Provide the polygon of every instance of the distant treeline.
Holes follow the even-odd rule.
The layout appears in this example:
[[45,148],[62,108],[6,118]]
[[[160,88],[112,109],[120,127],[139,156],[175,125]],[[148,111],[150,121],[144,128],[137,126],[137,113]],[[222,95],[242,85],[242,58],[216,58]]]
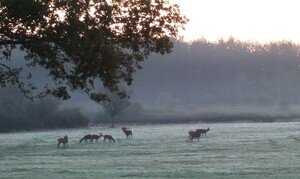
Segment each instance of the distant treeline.
[[[167,109],[162,107],[158,109],[151,109],[143,107],[141,104],[135,103],[131,103],[131,105],[119,114],[114,117],[115,123],[125,123],[148,124],[183,123],[192,122],[242,122],[273,122],[278,121],[282,122],[286,121],[300,121],[300,107],[294,107],[287,110],[286,109],[274,108],[248,107],[209,107],[201,109],[185,111],[179,108]],[[98,112],[90,115],[91,123],[96,124],[110,124],[111,120],[111,117],[103,111]]]
[[[137,72],[132,89],[132,99],[139,103],[114,118],[116,122],[162,123],[173,122],[192,122],[196,121],[211,122],[254,121],[284,121],[299,119],[300,113],[300,45],[289,41],[281,41],[262,44],[254,42],[243,42],[230,37],[230,39],[211,42],[201,39],[191,43],[175,42],[173,52],[169,55],[152,55],[144,62],[142,70]],[[109,123],[110,119],[105,113],[99,112],[96,122]]]
[[189,44],[181,42],[176,42],[172,54],[163,56],[153,55],[143,64],[143,69],[137,73],[134,84],[133,92],[137,91],[137,99],[152,105],[156,105],[164,100],[166,104],[185,107],[189,105],[210,106],[214,105],[255,106],[281,106],[285,108],[291,105],[300,105],[300,45],[287,41],[272,42],[264,44],[249,42],[242,42],[232,38],[226,40],[220,40],[216,42],[210,42],[203,39]]
[[[123,124],[125,123],[130,124],[156,124],[179,123],[199,122],[210,123],[217,123],[240,122],[282,122],[295,121],[299,121],[300,117],[300,114],[294,115],[281,115],[275,116],[271,114],[261,115],[263,114],[249,113],[236,113],[226,114],[220,113],[216,115],[216,114],[203,115],[201,114],[194,116],[174,115],[174,116],[169,115],[165,115],[161,112],[161,116],[151,116],[147,114],[142,116],[129,118],[125,115],[121,115],[115,118],[115,123],[118,124],[118,123]],[[107,124],[107,125],[111,123],[109,116],[103,113],[97,115],[97,118],[92,118],[92,124]],[[156,115],[160,112],[156,111]]]
[[[231,38],[227,40],[220,40],[216,42],[210,42],[203,39],[189,44],[181,42],[176,42],[172,53],[168,55],[151,55],[143,64],[143,69],[137,72],[130,90],[131,100],[137,101],[115,117],[115,123],[158,123],[191,122],[201,121],[206,122],[258,121],[294,120],[300,117],[300,45],[287,41],[273,42],[262,44],[251,42],[242,42]],[[58,100],[47,98],[31,102],[24,100],[18,92],[4,88],[5,92],[0,95],[1,104],[0,111],[0,131],[25,130],[44,128],[52,128],[85,126],[88,122],[78,109],[60,109]],[[87,116],[95,123],[111,123],[111,117],[102,111]],[[82,103],[82,99],[75,97],[75,102]]]
[[5,88],[0,88],[0,132],[20,131],[27,130],[45,129],[68,128],[72,128],[86,126],[88,125],[88,119],[81,113],[79,109],[74,108],[60,109],[60,101],[56,99],[51,97],[47,97],[31,101],[22,95],[16,88],[12,87],[7,87]]

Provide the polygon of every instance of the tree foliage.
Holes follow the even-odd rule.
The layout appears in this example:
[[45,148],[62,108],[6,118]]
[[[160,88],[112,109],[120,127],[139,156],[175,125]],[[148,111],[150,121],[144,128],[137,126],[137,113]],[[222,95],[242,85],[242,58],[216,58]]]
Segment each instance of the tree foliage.
[[[62,1],[58,0],[28,0],[24,1],[16,0],[0,0],[0,49],[2,53],[0,61],[0,84],[3,88],[8,84],[17,84],[24,95],[32,98],[51,94],[63,99],[70,98],[69,91],[84,91],[94,100],[98,102],[108,98],[104,92],[96,92],[95,87],[97,83],[122,97],[126,96],[125,92],[119,89],[119,83],[131,84],[134,72],[141,67],[141,62],[151,53],[170,53],[172,46],[172,38],[178,36],[178,32],[188,20],[180,14],[179,7],[175,4],[171,4],[165,0],[75,0]],[[42,90],[38,89],[30,80],[31,74],[22,77],[22,72],[26,66],[31,67],[39,66],[49,71],[49,75],[53,80],[55,85],[46,84]],[[26,52],[25,60],[27,65],[19,69],[11,65],[11,55],[17,50],[22,50]]]

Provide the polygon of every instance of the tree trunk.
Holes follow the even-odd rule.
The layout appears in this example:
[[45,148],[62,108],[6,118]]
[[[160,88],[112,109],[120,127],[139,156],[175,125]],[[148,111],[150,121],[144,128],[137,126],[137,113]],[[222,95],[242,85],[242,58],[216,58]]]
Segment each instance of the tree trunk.
[[111,128],[114,128],[115,127],[114,122],[114,116],[112,116],[111,119]]

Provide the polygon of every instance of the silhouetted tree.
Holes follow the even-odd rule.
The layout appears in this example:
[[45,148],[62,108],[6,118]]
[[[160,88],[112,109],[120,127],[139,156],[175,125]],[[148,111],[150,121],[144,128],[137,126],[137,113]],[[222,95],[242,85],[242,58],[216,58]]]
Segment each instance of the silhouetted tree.
[[114,120],[115,116],[119,114],[128,107],[130,103],[128,98],[126,97],[121,98],[121,97],[113,93],[108,93],[109,99],[101,102],[102,105],[105,112],[109,114],[111,118],[111,127],[114,127]]
[[[3,88],[8,84],[17,84],[23,94],[30,98],[43,96],[51,94],[62,99],[70,98],[69,92],[79,90],[88,94],[91,99],[98,102],[107,99],[107,95],[103,92],[95,92],[95,83],[101,81],[103,86],[120,96],[126,95],[119,90],[119,83],[124,82],[130,85],[133,80],[133,75],[136,70],[141,68],[140,63],[151,53],[165,54],[171,52],[172,44],[171,38],[177,37],[178,32],[188,20],[180,14],[179,7],[164,0],[131,0],[127,1],[119,0],[68,0],[64,1],[48,0],[0,0],[0,49],[2,53],[0,64],[0,84]],[[49,76],[54,80],[54,85],[45,84],[43,91],[37,90],[35,85],[21,76],[25,66],[34,67],[39,66],[49,71]],[[25,60],[26,64],[20,68],[11,65],[11,56],[15,50],[22,50],[26,52]],[[26,77],[31,79],[30,72]]]

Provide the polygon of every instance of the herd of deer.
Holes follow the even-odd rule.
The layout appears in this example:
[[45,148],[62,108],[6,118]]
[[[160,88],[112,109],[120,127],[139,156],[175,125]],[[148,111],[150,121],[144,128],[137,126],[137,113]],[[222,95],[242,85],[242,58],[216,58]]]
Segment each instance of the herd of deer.
[[207,137],[206,133],[211,130],[208,128],[206,129],[197,129],[196,131],[192,131],[192,130],[188,132],[190,140],[197,139],[198,139],[198,142],[200,137],[205,135]]
[[[100,135],[92,135],[90,134],[86,135],[79,140],[79,144],[80,143],[83,141],[87,142],[89,140],[90,142],[94,142],[92,141],[95,140],[98,142],[98,138],[99,140],[102,136],[104,138],[103,142],[104,142],[108,139],[110,143],[111,141],[115,142],[114,138],[110,135],[104,135],[101,133],[98,134]],[[205,135],[207,137],[206,133],[211,130],[208,128],[206,129],[197,129],[196,131],[192,131],[192,130],[188,132],[190,140],[197,139],[199,140],[200,137]],[[58,143],[57,147],[58,147],[61,145],[59,144],[63,144],[64,147],[67,147],[68,145],[68,137],[67,135],[62,138],[60,138],[58,139]],[[128,138],[132,137],[132,132],[130,129],[123,127],[122,126],[122,130],[126,136],[126,138]]]
[[[95,140],[98,142],[98,140],[102,137],[104,138],[103,142],[104,142],[108,139],[110,143],[111,141],[115,142],[115,139],[110,135],[104,135],[101,133],[99,133],[99,135],[94,134],[92,135],[93,134],[88,134],[83,137],[79,140],[79,144],[80,143],[83,141],[87,142],[89,140],[90,142],[94,142],[92,141]],[[61,146],[59,145],[62,144],[63,144],[63,147],[67,147],[68,145],[68,137],[67,135],[63,137],[58,139],[58,143],[57,147]],[[132,137],[132,131],[130,129],[123,127],[121,128],[124,133],[126,136],[126,138],[128,138]]]

